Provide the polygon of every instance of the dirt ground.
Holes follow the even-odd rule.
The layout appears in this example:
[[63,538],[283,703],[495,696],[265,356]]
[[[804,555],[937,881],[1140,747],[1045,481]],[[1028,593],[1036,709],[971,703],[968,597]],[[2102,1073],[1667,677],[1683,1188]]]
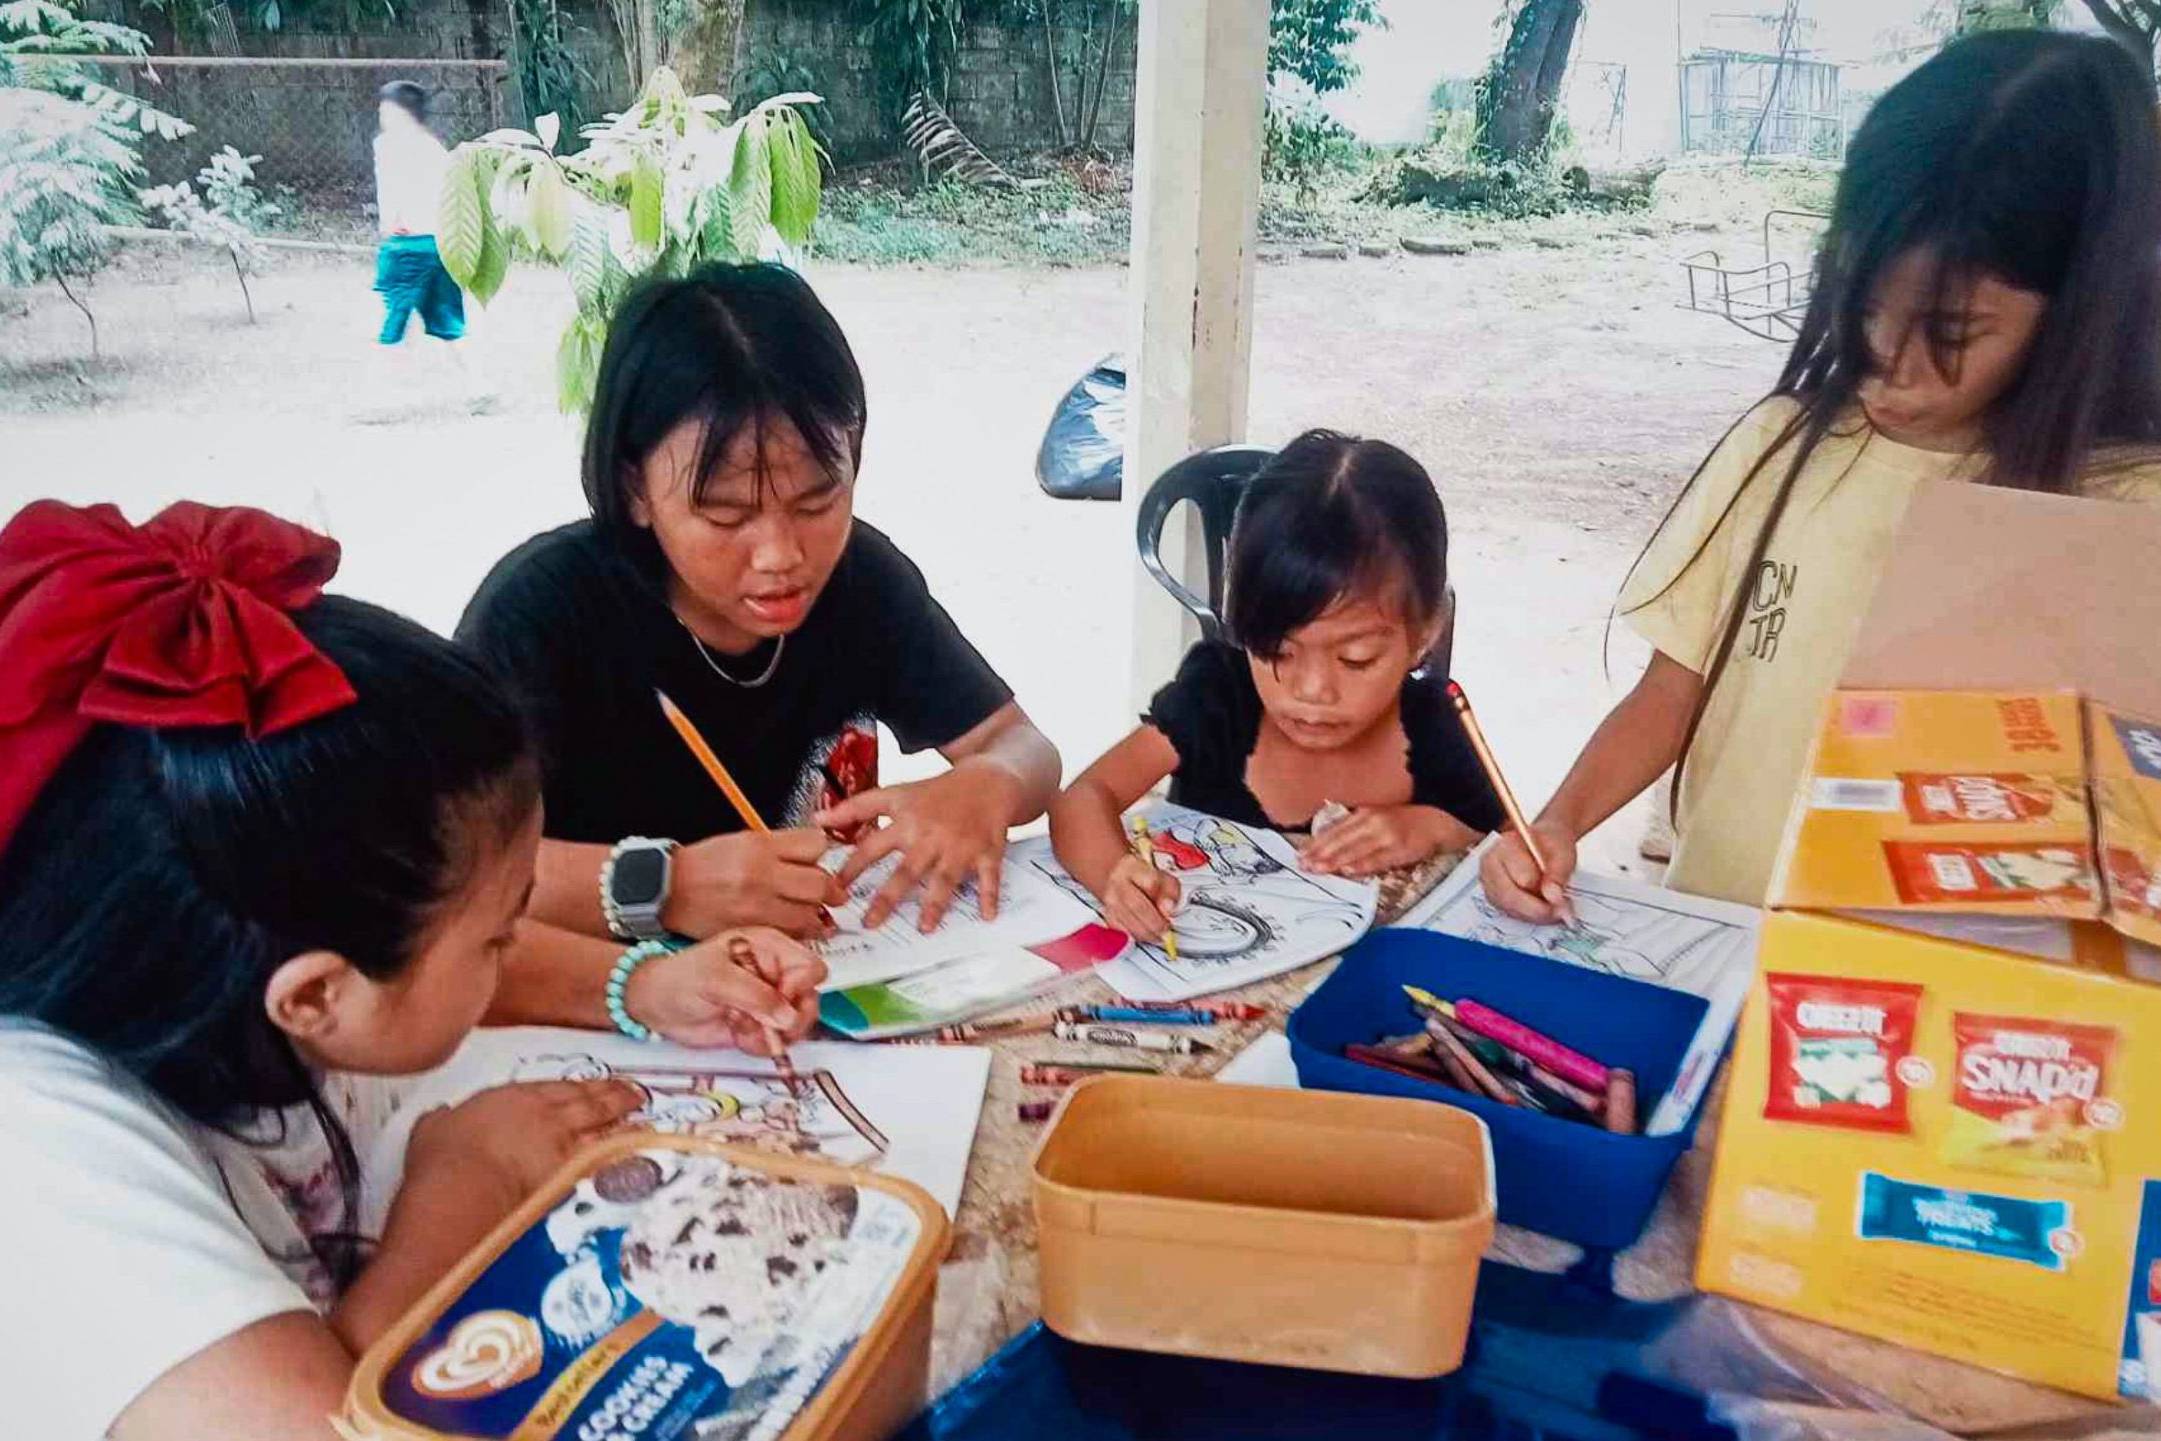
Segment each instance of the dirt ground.
[[[1320,424],[1402,443],[1431,468],[1450,510],[1460,614],[1456,666],[1527,803],[1538,803],[1641,658],[1617,629],[1608,680],[1601,649],[1615,586],[1667,499],[1729,420],[1770,383],[1779,352],[1714,318],[1682,311],[1675,242],[1619,234],[1567,249],[1484,250],[1465,256],[1265,264],[1258,275],[1250,434],[1267,444]],[[230,273],[194,257],[139,253],[94,287],[105,358],[89,364],[82,318],[55,293],[0,298],[0,515],[37,495],[116,500],[138,517],[179,496],[263,505],[327,529],[346,544],[341,587],[447,629],[488,565],[531,531],[579,515],[575,428],[555,412],[551,364],[566,300],[559,277],[522,272],[475,327],[475,347],[501,401],[485,416],[444,398],[454,383],[426,354],[379,354],[365,257],[288,258],[254,283],[261,323],[249,325]],[[859,351],[872,401],[859,513],[892,534],[1077,768],[1131,722],[1124,644],[1130,540],[1116,506],[1047,499],[1032,481],[1033,455],[1053,405],[1070,381],[1127,336],[1124,270],[824,268],[811,272]],[[1634,825],[1624,821],[1601,847],[1609,864],[1631,855]]]

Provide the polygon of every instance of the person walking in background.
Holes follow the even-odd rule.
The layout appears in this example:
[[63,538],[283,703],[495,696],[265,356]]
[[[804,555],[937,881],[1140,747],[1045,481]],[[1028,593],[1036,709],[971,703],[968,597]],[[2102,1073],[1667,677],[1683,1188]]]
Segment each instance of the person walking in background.
[[448,161],[448,150],[427,126],[429,95],[424,87],[407,79],[386,83],[378,93],[379,131],[373,142],[380,241],[374,289],[383,297],[385,314],[378,341],[387,348],[405,342],[416,313],[427,336],[440,342],[457,367],[474,407],[482,407],[486,398],[464,340],[466,326],[462,291],[441,262],[435,236],[436,217]]

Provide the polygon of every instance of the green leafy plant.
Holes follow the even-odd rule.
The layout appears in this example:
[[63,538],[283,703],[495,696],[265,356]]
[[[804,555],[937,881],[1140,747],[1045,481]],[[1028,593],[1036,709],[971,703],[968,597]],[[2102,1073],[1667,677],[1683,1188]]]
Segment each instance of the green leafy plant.
[[[820,87],[814,72],[791,53],[774,50],[755,50],[735,75],[730,97],[736,106],[748,109],[780,95],[818,92]],[[811,107],[800,112],[813,137],[829,154],[833,144],[830,121],[822,107]]]
[[270,252],[260,239],[260,232],[275,223],[284,211],[255,188],[253,167],[262,157],[241,155],[234,147],[225,146],[198,173],[195,182],[203,187],[200,196],[188,182],[145,190],[140,197],[145,208],[163,215],[170,227],[227,250],[243,294],[250,323],[257,319],[247,278],[266,267]]
[[1291,184],[1302,199],[1310,199],[1325,175],[1351,170],[1365,152],[1353,135],[1318,106],[1309,102],[1297,105],[1269,104],[1264,115],[1263,171],[1267,178]]
[[556,114],[572,130],[582,124],[580,100],[589,77],[572,44],[581,27],[568,17],[558,0],[512,0],[510,10],[513,29],[512,67],[525,115]]
[[134,147],[92,106],[47,92],[18,86],[0,89],[0,286],[25,288],[50,280],[83,315],[89,326],[93,358],[100,353],[96,318],[77,288],[107,262],[111,247],[105,227],[139,219],[134,187],[142,172]]
[[853,0],[854,10],[862,25],[862,36],[872,54],[879,95],[890,117],[897,122],[912,97],[927,92],[943,102],[958,49],[965,0]]
[[564,271],[578,307],[558,346],[558,399],[567,412],[587,409],[609,320],[630,284],[644,275],[681,276],[708,262],[754,260],[774,237],[791,246],[808,243],[822,194],[823,156],[800,111],[820,98],[805,92],[775,96],[730,121],[728,101],[717,95],[688,95],[671,69],[656,69],[630,108],[582,131],[588,146],[575,154],[559,153],[560,121],[554,114],[541,116],[533,133],[503,129],[455,149],[445,182],[436,238],[444,266],[484,305],[502,288],[513,255],[526,256]]
[[1286,74],[1302,79],[1317,95],[1342,90],[1358,78],[1359,69],[1346,52],[1361,31],[1370,27],[1387,27],[1376,0],[1272,0],[1268,65],[1270,77]]
[[0,87],[19,87],[52,93],[88,106],[115,134],[134,132],[173,141],[193,132],[193,125],[98,81],[91,67],[74,58],[82,56],[147,56],[148,36],[128,26],[82,19],[53,0],[5,0],[0,5]]

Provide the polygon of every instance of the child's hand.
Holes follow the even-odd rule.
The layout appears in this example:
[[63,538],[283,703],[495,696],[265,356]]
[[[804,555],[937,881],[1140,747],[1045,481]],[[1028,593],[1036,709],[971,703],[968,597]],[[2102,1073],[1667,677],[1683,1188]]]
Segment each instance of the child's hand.
[[[723,932],[700,944],[646,962],[634,971],[623,1004],[631,1017],[677,1044],[698,1047],[731,1047],[748,1054],[769,1055],[768,1026],[788,1042],[802,1038],[817,1023],[819,986],[828,974],[824,961],[806,947],[773,929],[755,928]],[[748,951],[741,963],[731,957],[731,947],[739,940]]]
[[407,1145],[406,1184],[442,1179],[493,1190],[506,1211],[533,1191],[585,1142],[605,1134],[644,1105],[643,1089],[629,1082],[615,1079],[594,1081],[547,1081],[504,1084],[480,1092],[457,1105],[430,1111],[417,1119]]
[[816,814],[815,823],[828,830],[846,831],[881,820],[887,822],[857,843],[837,876],[845,889],[888,855],[899,853],[899,863],[863,912],[863,925],[875,929],[913,895],[919,899],[919,930],[927,934],[939,927],[961,887],[970,879],[976,883],[975,903],[984,919],[996,918],[1008,826],[1018,781],[1001,766],[964,763],[939,776],[862,793]]
[[1574,919],[1565,888],[1577,864],[1576,838],[1549,821],[1532,822],[1539,848],[1550,869],[1544,876],[1521,836],[1513,831],[1501,833],[1481,859],[1480,878],[1488,900],[1505,913],[1537,924],[1562,924]]
[[1314,873],[1362,877],[1413,865],[1443,849],[1458,827],[1440,809],[1419,804],[1360,808],[1305,843],[1301,856],[1303,868]]
[[1135,855],[1127,854],[1115,863],[1105,881],[1099,897],[1106,917],[1113,925],[1140,940],[1152,943],[1160,943],[1179,905],[1183,892],[1178,879]]

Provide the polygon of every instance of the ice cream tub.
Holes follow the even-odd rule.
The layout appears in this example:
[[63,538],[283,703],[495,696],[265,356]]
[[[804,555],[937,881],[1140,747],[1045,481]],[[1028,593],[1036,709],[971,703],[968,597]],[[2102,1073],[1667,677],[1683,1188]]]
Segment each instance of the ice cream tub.
[[942,1208],[922,1189],[897,1179],[685,1137],[643,1134],[606,1139],[580,1152],[366,1352],[352,1381],[340,1430],[363,1441],[415,1441],[446,1437],[582,1441],[882,1441],[924,1404],[936,1276],[949,1231]]

